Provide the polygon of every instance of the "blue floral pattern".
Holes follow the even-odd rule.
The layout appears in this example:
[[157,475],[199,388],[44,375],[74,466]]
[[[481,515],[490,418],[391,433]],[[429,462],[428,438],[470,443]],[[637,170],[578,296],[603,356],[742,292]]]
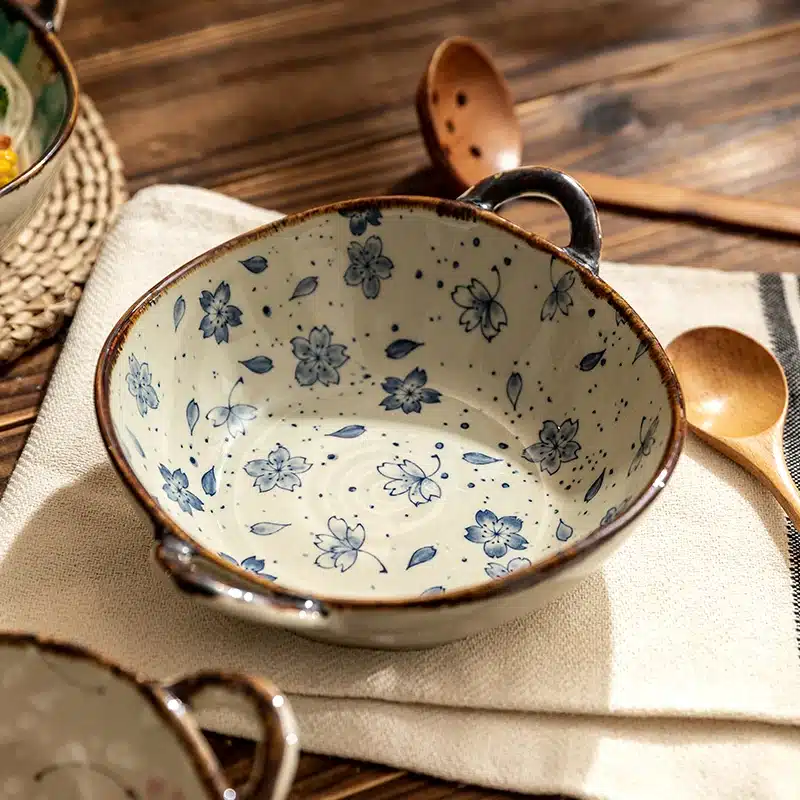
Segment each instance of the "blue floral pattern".
[[513,572],[531,566],[531,562],[528,558],[520,557],[516,557],[509,560],[506,566],[496,562],[491,562],[485,567],[485,571],[488,576],[493,579],[501,579],[506,577]]
[[207,413],[206,417],[215,428],[226,424],[231,437],[246,434],[246,424],[257,417],[257,408],[248,404],[233,404],[232,397],[234,391],[244,380],[240,377],[234,384],[229,393],[227,405],[214,407]]
[[493,265],[492,270],[497,275],[497,286],[494,293],[490,292],[483,282],[473,277],[469,285],[457,285],[451,295],[453,302],[463,310],[459,318],[459,322],[464,328],[466,332],[470,332],[479,326],[482,334],[486,341],[492,341],[499,333],[502,327],[508,325],[508,317],[504,308],[497,299],[501,286],[500,274],[497,267]]
[[436,468],[432,473],[428,474],[414,462],[406,459],[400,463],[392,462],[385,462],[377,467],[377,471],[384,477],[389,479],[384,488],[392,497],[406,495],[411,503],[415,506],[423,505],[441,496],[441,489],[438,483],[431,478],[438,473],[442,463],[437,455],[433,456],[437,463]]
[[370,236],[363,245],[355,241],[351,242],[348,248],[349,265],[344,275],[345,283],[349,286],[361,286],[364,296],[369,299],[374,299],[378,297],[382,280],[389,279],[394,266],[391,260],[383,254],[383,247],[382,240],[377,236]]
[[485,554],[491,558],[499,558],[505,556],[509,548],[515,550],[523,550],[527,548],[528,542],[519,532],[523,526],[523,521],[515,516],[505,516],[498,518],[496,514],[489,510],[481,510],[476,513],[475,518],[476,525],[467,527],[465,538],[474,543],[482,544]]
[[338,369],[344,365],[349,359],[344,345],[338,344],[332,344],[332,331],[325,325],[312,328],[307,338],[297,336],[291,340],[291,344],[294,356],[299,360],[295,370],[295,378],[298,384],[305,387],[310,386],[318,382],[325,386],[338,385],[340,380]]
[[347,210],[340,210],[339,214],[344,217],[349,219],[349,229],[352,234],[358,236],[362,234],[366,231],[368,225],[378,226],[381,224],[382,216],[380,210],[376,207],[353,211]]
[[247,557],[243,561],[239,562],[234,558],[226,553],[220,551],[218,555],[236,566],[260,576],[271,581],[276,581],[276,576],[270,575],[264,573],[265,564],[265,560],[257,558],[255,555]]
[[655,436],[659,423],[659,417],[655,416],[648,425],[647,417],[642,417],[639,434],[639,445],[628,471],[628,477],[640,467],[645,457],[650,455],[653,446],[655,442]]
[[562,463],[575,460],[580,449],[580,444],[573,438],[578,434],[579,422],[568,418],[559,425],[552,420],[547,420],[540,431],[540,441],[526,448],[522,454],[524,458],[534,463],[541,465],[541,469],[551,475],[555,474],[559,470]]
[[242,324],[242,312],[238,307],[230,304],[231,294],[230,285],[222,280],[213,294],[205,289],[201,294],[199,302],[205,314],[199,326],[204,338],[214,337],[217,344],[229,341],[229,327],[235,327]]
[[427,382],[427,371],[418,367],[407,374],[405,378],[389,377],[380,385],[389,394],[379,403],[388,411],[400,409],[406,414],[421,413],[422,403],[439,403],[441,396],[440,391],[424,386]]
[[268,492],[276,488],[287,491],[293,491],[302,486],[302,482],[298,475],[304,473],[310,469],[312,464],[308,463],[305,457],[292,457],[288,449],[279,445],[271,451],[266,459],[257,459],[246,462],[244,469],[247,474],[255,479],[253,484],[261,493]]
[[613,506],[608,509],[600,522],[601,527],[609,524],[612,522],[625,511],[630,503],[631,497],[626,497],[623,501],[616,506]]
[[143,418],[148,413],[148,409],[157,409],[159,404],[159,399],[155,390],[151,384],[152,377],[149,366],[146,362],[140,364],[132,353],[129,357],[129,371],[126,378],[129,393],[135,397],[139,413]]
[[550,278],[552,289],[542,307],[540,317],[541,321],[553,320],[558,311],[566,317],[569,313],[569,309],[573,302],[570,291],[575,281],[575,272],[571,269],[567,270],[556,282],[553,275],[553,265],[557,262],[554,256],[550,263]]
[[171,470],[163,464],[159,464],[159,471],[164,481],[163,489],[168,498],[178,504],[181,510],[192,515],[194,510],[199,511],[204,511],[203,502],[188,489],[189,481],[187,475],[180,469]]
[[356,562],[359,554],[367,555],[376,561],[380,568],[380,573],[386,573],[387,569],[381,560],[371,553],[362,549],[367,535],[363,525],[359,523],[354,527],[350,527],[344,519],[332,515],[328,521],[328,534],[314,534],[314,545],[323,552],[315,560],[315,565],[324,569],[337,569],[343,573],[349,570]]

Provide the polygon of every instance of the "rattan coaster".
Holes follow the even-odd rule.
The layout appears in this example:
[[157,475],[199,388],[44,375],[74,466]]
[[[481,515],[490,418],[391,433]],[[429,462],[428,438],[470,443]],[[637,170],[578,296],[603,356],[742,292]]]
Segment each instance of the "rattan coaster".
[[0,364],[8,363],[59,331],[74,312],[85,282],[95,262],[101,243],[127,196],[122,164],[113,141],[100,115],[89,98],[83,96],[80,101],[80,113],[70,141],[63,168],[49,197],[14,244],[0,254]]

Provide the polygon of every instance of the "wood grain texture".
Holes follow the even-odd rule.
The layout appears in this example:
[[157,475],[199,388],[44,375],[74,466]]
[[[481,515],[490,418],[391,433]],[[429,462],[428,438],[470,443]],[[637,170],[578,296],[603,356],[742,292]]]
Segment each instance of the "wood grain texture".
[[[488,48],[509,80],[523,128],[525,161],[800,205],[800,8],[795,0],[500,0],[371,0],[138,0],[70,0],[62,38],[75,62],[83,88],[96,101],[120,147],[132,190],[168,180],[206,186],[264,206],[289,212],[348,197],[395,192],[442,194],[448,192],[429,168],[412,101],[420,73],[435,45],[448,35],[467,34]],[[602,213],[605,259],[723,268],[800,271],[797,240],[746,236],[738,232],[606,211]],[[407,798],[465,800],[511,797],[507,794],[449,784],[382,767],[305,755],[292,797],[323,800]],[[60,347],[58,341],[28,356],[0,376],[0,415],[16,415],[12,424],[0,425],[0,491],[23,445]],[[503,210],[511,219],[563,245],[569,236],[566,220],[558,209],[540,202],[521,202]],[[215,747],[233,772],[246,770],[249,744],[212,736]]]

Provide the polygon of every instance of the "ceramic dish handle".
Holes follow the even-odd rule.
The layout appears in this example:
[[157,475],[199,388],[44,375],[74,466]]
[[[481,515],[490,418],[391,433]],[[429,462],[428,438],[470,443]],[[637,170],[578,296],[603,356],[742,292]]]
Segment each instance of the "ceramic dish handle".
[[466,191],[457,199],[493,213],[505,203],[524,196],[539,196],[555,202],[563,208],[570,220],[571,234],[569,245],[565,249],[566,253],[597,275],[599,271],[599,264],[602,236],[597,212],[594,202],[584,188],[570,176],[560,171],[542,167],[523,167],[498,173],[483,180]]
[[49,32],[56,32],[60,29],[66,10],[67,0],[40,0],[32,8],[32,10]]
[[311,632],[329,628],[327,610],[317,601],[282,593],[274,593],[256,588],[249,584],[236,585],[225,576],[215,574],[220,569],[196,552],[193,548],[170,534],[162,531],[153,551],[156,561],[182,591],[199,596],[224,610],[262,622],[288,627],[299,632]]
[[[296,769],[299,746],[295,720],[287,698],[269,683],[249,676],[233,673],[201,672],[161,688],[190,708],[194,715],[201,715],[205,712],[235,714],[243,700],[247,711],[254,713],[260,731],[250,773],[242,784],[224,776],[224,771],[215,763],[213,768],[227,785],[224,797],[232,793],[239,800],[282,800],[288,793]],[[227,698],[214,697],[211,693],[220,693],[237,700],[237,708],[227,703]],[[208,702],[203,702],[204,693],[209,693]],[[203,722],[202,716],[196,722]]]

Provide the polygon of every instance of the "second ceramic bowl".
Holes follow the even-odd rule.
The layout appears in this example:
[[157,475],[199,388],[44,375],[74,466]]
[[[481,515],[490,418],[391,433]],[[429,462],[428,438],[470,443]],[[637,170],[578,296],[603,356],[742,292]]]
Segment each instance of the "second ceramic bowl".
[[[159,528],[158,559],[180,586],[245,615],[331,641],[377,647],[422,647],[454,639],[523,614],[573,586],[607,556],[666,485],[681,449],[685,426],[680,390],[665,354],[637,314],[597,276],[600,235],[594,204],[578,184],[561,173],[533,166],[488,178],[457,201],[396,197],[351,201],[288,217],[220,246],[183,267],[142,298],[115,327],[101,355],[95,386],[99,423],[114,464]],[[511,224],[491,211],[510,198],[529,193],[544,194],[562,205],[572,221],[572,242],[563,250]]]

